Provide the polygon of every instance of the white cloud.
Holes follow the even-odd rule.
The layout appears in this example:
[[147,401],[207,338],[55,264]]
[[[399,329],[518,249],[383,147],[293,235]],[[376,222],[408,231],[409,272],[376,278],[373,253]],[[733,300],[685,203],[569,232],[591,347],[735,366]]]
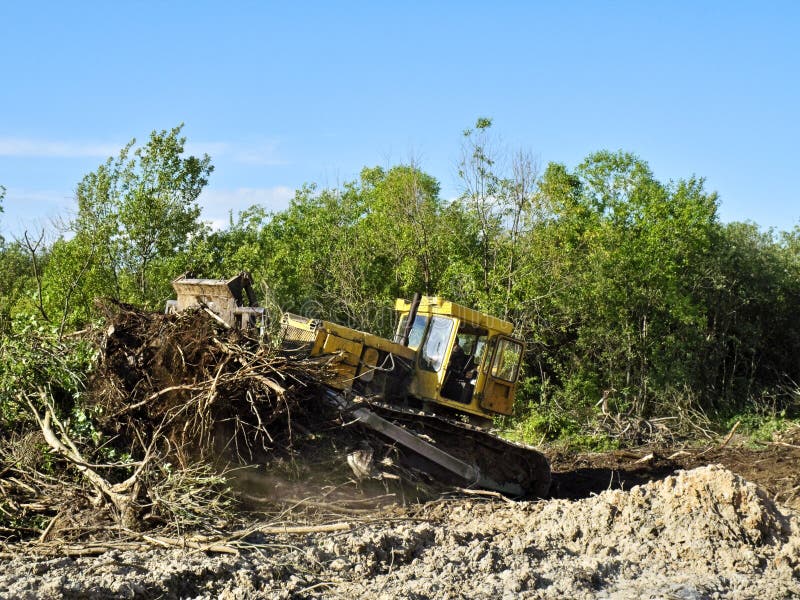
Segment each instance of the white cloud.
[[8,239],[22,237],[26,231],[34,234],[43,230],[52,232],[60,228],[60,222],[71,219],[74,208],[74,194],[48,190],[34,190],[11,187],[7,189],[7,193],[2,205],[3,211],[0,215],[0,234]]
[[[12,137],[0,137],[0,156],[36,158],[105,158],[117,155],[124,144],[113,142],[67,141]],[[277,150],[277,141],[267,141],[254,144],[225,141],[209,142],[186,142],[185,153],[192,155],[208,154],[214,159],[229,159],[234,162],[262,166],[283,165],[287,162],[279,158]]]
[[[4,212],[0,212],[0,234],[7,239],[21,237],[25,231],[37,232],[43,229],[52,231],[58,229],[58,222],[68,220],[74,216],[75,206],[74,194],[49,190],[35,190],[16,188],[8,188],[5,200],[1,203]],[[275,212],[286,209],[294,193],[294,189],[286,186],[276,186],[267,188],[239,188],[233,189],[205,188],[198,200],[202,210],[201,218],[216,230],[228,227],[231,211],[235,220],[239,213],[257,204]]]
[[269,188],[247,188],[225,189],[206,188],[198,199],[202,209],[202,218],[215,229],[221,229],[229,225],[229,216],[232,212],[235,221],[239,213],[257,204],[263,206],[269,211],[279,211],[285,209],[294,195],[294,190],[286,186],[277,186]]
[[8,137],[0,137],[0,156],[18,157],[67,158],[108,157],[118,153],[121,145],[112,143],[59,141]]
[[234,162],[262,166],[274,166],[287,164],[287,162],[279,157],[277,149],[278,144],[274,141],[267,141],[255,144],[224,141],[220,142],[187,142],[185,146],[186,152],[194,155],[209,154],[214,161],[218,159],[229,159]]

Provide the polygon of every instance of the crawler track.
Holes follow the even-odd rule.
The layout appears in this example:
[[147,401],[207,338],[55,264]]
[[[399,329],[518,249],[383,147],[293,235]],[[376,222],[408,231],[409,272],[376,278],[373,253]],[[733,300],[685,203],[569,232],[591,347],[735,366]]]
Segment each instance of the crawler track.
[[[399,425],[433,443],[438,447],[467,463],[477,466],[481,473],[502,484],[511,483],[519,485],[523,490],[524,497],[546,497],[550,488],[551,480],[550,466],[546,457],[533,447],[505,440],[477,427],[440,416],[368,400],[367,407],[382,417]],[[451,473],[443,472],[434,465],[425,465],[426,469],[436,476],[446,480],[459,478]],[[470,486],[475,482],[457,481],[459,485]]]

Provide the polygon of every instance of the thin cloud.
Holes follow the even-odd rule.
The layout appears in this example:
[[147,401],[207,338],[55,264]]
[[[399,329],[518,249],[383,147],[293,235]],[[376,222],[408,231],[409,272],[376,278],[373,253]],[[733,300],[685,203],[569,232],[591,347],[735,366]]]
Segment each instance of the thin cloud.
[[208,154],[214,159],[229,159],[234,162],[263,166],[276,166],[288,164],[284,159],[280,158],[277,148],[278,144],[274,141],[268,141],[255,144],[247,143],[217,141],[219,142],[188,142],[185,147],[187,153],[196,155],[203,154]]
[[198,199],[202,209],[202,218],[215,230],[222,229],[228,226],[231,214],[236,221],[236,219],[240,213],[254,205],[261,205],[269,211],[279,211],[287,208],[291,199],[294,195],[294,189],[286,186],[277,186],[268,188],[247,188],[225,189],[206,188]]
[[[48,140],[17,137],[0,137],[0,156],[32,158],[105,158],[117,155],[125,143],[107,142]],[[186,142],[185,153],[192,155],[208,154],[214,159],[223,158],[239,163],[263,166],[274,166],[288,164],[278,156],[277,142],[269,141],[255,144],[223,141],[219,142]]]
[[56,158],[72,158],[107,157],[118,153],[121,146],[117,144],[94,142],[71,142],[11,137],[0,137],[0,156],[15,157]]
[[[34,231],[58,229],[59,223],[69,220],[74,216],[75,206],[75,194],[51,190],[33,190],[10,187],[2,204],[3,212],[0,212],[0,235],[8,239],[21,237],[25,231]],[[231,189],[205,188],[198,200],[202,210],[201,218],[215,230],[223,229],[229,225],[231,214],[235,221],[241,212],[255,205],[263,206],[267,211],[276,212],[286,209],[294,195],[294,189],[287,186],[275,186],[267,188],[241,188]]]

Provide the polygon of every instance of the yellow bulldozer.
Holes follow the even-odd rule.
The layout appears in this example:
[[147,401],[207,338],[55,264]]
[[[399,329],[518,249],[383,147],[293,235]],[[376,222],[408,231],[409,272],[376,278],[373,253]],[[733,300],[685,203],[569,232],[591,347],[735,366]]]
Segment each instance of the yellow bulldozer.
[[[545,456],[532,447],[502,439],[488,431],[496,415],[511,415],[524,351],[524,342],[512,337],[512,323],[435,296],[416,296],[411,300],[396,300],[397,328],[393,341],[324,320],[287,313],[280,315],[280,346],[286,351],[313,357],[330,357],[334,375],[324,381],[324,400],[418,456],[430,474],[456,480],[459,484],[495,490],[514,496],[545,497],[550,485],[550,467]],[[201,305],[227,326],[248,329],[265,326],[268,316],[264,308],[257,306],[249,275],[243,273],[229,279],[199,279],[182,276],[172,282],[178,299],[168,302],[167,311],[177,311]]]

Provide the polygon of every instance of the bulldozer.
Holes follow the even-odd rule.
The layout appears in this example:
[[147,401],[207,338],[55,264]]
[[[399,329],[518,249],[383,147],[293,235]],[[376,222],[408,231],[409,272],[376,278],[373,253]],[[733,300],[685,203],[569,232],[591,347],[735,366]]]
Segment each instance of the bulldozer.
[[[281,314],[277,343],[284,352],[305,357],[329,357],[332,375],[321,382],[324,401],[400,446],[414,459],[415,465],[435,477],[463,486],[492,490],[516,497],[545,497],[550,487],[551,474],[547,458],[533,447],[508,441],[490,432],[494,416],[512,414],[525,344],[512,336],[514,324],[437,296],[415,295],[411,300],[398,299],[394,307],[398,316],[395,334],[391,340],[329,321],[288,313]],[[244,272],[228,279],[197,279],[184,274],[172,282],[177,298],[166,303],[168,313],[200,306],[226,327],[267,330],[270,316],[264,308],[257,306],[250,275]]]

